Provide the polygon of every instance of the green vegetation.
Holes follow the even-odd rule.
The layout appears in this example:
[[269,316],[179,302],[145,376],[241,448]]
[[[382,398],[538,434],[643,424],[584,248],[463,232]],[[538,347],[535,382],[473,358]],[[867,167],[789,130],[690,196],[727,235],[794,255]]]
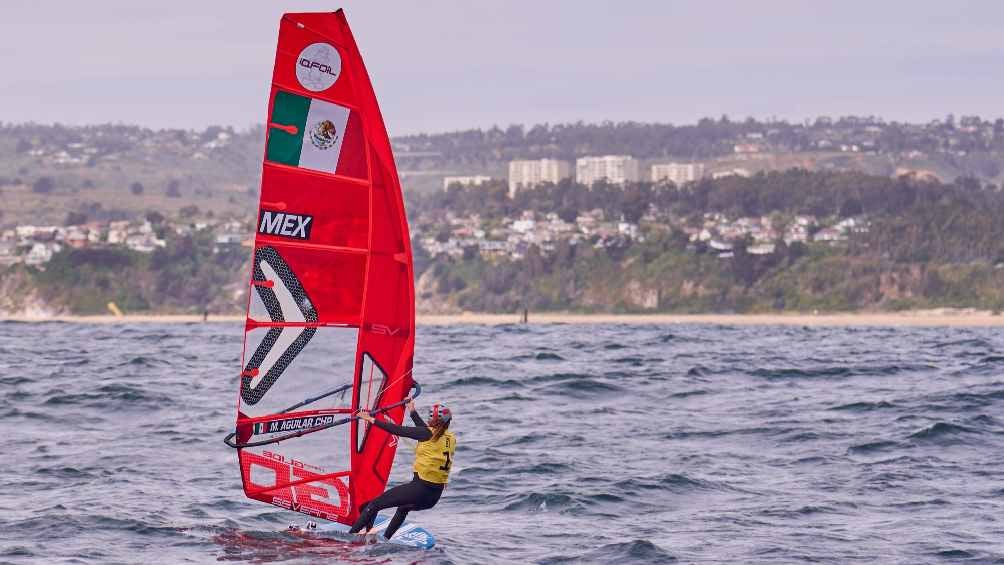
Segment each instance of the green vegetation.
[[[546,250],[531,245],[520,259],[486,259],[475,248],[453,258],[430,256],[414,244],[421,299],[430,307],[509,312],[521,307],[591,311],[730,311],[896,309],[948,306],[1004,310],[1004,221],[1004,172],[1004,120],[951,116],[925,124],[888,123],[874,118],[821,119],[805,124],[730,120],[725,116],[688,125],[629,123],[535,125],[395,138],[398,168],[417,174],[403,175],[414,235],[446,242],[452,237],[449,216],[480,216],[485,232],[504,231],[505,221],[528,211],[556,214],[567,223],[598,208],[605,219],[638,224],[644,241],[588,237],[573,245],[564,240]],[[248,218],[254,213],[264,130],[209,127],[202,131],[160,130],[118,125],[78,127],[0,123],[0,188],[6,200],[0,219],[5,229],[18,225],[71,225],[144,217],[176,217],[188,222],[210,218]],[[185,236],[167,234],[167,247],[150,254],[111,249],[64,249],[42,268],[13,266],[0,277],[0,299],[29,294],[55,309],[84,313],[104,312],[109,300],[127,310],[240,312],[249,250],[224,247],[215,252],[212,233],[199,232]],[[802,165],[826,172],[797,169],[702,181],[681,187],[643,183],[622,187],[599,185],[588,189],[571,182],[520,192],[511,200],[503,181],[471,189],[438,190],[442,174],[474,172],[502,177],[509,159],[552,157],[570,159],[586,154],[632,154],[646,164],[671,160],[703,160],[722,170],[739,165],[753,170]],[[732,217],[770,217],[775,226],[791,225],[797,215],[812,215],[824,225],[853,216],[868,226],[833,244],[776,241],[773,254],[749,253],[750,241],[737,241],[729,257],[692,238],[709,212]],[[756,155],[735,155],[737,144],[756,145]],[[925,170],[956,181],[949,183],[923,179]],[[921,171],[921,175],[891,178],[900,168]],[[413,191],[422,182],[436,190]]]
[[[506,200],[499,189],[458,189],[411,199],[418,226],[442,222],[443,209],[458,214],[514,214],[521,210],[564,210],[568,217],[600,207],[608,218],[640,219],[645,241],[611,247],[596,246],[597,238],[572,245],[561,241],[547,258],[533,245],[523,259],[489,261],[475,253],[424,260],[434,284],[423,286],[426,296],[465,310],[511,312],[526,307],[536,310],[738,312],[932,308],[937,307],[968,307],[995,310],[1004,308],[1004,193],[983,189],[968,178],[949,185],[907,177],[893,179],[850,173],[817,173],[792,171],[702,181],[682,188],[641,184],[621,189],[600,186],[591,191],[568,183],[520,193],[515,201]],[[830,244],[775,241],[775,253],[754,256],[746,251],[751,241],[735,242],[733,257],[724,256],[682,233],[681,228],[701,223],[705,212],[718,212],[732,217],[772,216],[781,222],[800,214],[833,219],[852,216],[867,219],[869,229],[850,234],[848,240]]]
[[246,248],[231,246],[214,249],[212,234],[206,230],[187,235],[168,234],[167,246],[147,255],[121,248],[65,249],[55,254],[43,268],[15,267],[28,276],[39,295],[51,308],[79,314],[94,314],[107,313],[107,302],[114,302],[126,312],[148,311],[200,313],[207,309],[213,312],[235,312],[239,310],[234,294],[245,290],[243,280],[246,275],[249,252]]

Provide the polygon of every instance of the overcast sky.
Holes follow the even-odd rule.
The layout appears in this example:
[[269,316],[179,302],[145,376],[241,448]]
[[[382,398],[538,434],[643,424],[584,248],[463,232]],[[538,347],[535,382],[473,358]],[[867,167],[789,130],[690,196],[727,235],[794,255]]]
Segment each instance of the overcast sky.
[[820,115],[876,115],[892,120],[924,121],[950,113],[1004,117],[1004,2],[925,1],[610,1],[438,1],[406,2],[352,1],[83,1],[5,0],[0,21],[0,121],[83,124],[117,122],[159,127],[201,128],[214,123],[244,127],[264,121],[279,18],[283,11],[328,11],[344,6],[370,72],[391,134],[434,132],[517,123],[624,120],[692,123],[704,116],[803,119]]

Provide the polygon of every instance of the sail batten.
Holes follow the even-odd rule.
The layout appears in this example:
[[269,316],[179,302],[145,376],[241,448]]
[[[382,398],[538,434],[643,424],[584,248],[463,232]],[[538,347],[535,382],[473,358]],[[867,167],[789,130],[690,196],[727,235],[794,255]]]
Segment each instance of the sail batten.
[[360,506],[384,490],[396,447],[383,430],[362,425],[352,417],[360,408],[379,411],[381,417],[400,422],[403,417],[403,400],[415,384],[411,375],[414,344],[414,284],[410,242],[400,186],[387,133],[363,62],[342,11],[331,13],[285,14],[281,20],[268,111],[261,189],[253,255],[235,431],[227,443],[237,448],[241,475],[247,497],[314,516],[349,524],[358,514]]

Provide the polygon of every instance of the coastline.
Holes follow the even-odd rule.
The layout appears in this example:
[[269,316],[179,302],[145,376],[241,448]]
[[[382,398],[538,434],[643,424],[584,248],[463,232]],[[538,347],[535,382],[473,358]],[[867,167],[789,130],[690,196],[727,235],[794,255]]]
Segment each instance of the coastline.
[[[530,313],[529,324],[584,324],[677,325],[681,324],[803,326],[816,327],[843,326],[932,327],[1004,327],[1004,315],[996,315],[988,311],[939,309],[933,310],[898,312],[865,312],[812,314],[798,313],[746,314],[582,314],[562,312]],[[211,315],[204,321],[202,315],[171,315],[141,314],[120,316],[106,315],[0,316],[0,321],[31,323],[57,322],[103,324],[162,323],[241,323],[245,317],[230,315]],[[490,325],[519,324],[520,316],[516,314],[493,314],[467,312],[459,314],[417,314],[416,325]]]

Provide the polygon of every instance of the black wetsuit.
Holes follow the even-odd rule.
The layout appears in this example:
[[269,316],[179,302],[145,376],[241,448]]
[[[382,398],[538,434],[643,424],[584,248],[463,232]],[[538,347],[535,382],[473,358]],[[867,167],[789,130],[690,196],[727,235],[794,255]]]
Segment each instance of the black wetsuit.
[[[446,485],[421,480],[416,472],[411,482],[394,487],[373,500],[362,506],[361,513],[349,531],[353,533],[372,528],[378,511],[397,506],[396,512],[384,532],[385,538],[390,539],[401,525],[409,512],[413,510],[424,510],[432,508],[438,501]],[[412,410],[411,417],[417,427],[406,427],[375,419],[373,424],[395,435],[421,441],[426,441],[432,438],[432,432],[417,413]]]

